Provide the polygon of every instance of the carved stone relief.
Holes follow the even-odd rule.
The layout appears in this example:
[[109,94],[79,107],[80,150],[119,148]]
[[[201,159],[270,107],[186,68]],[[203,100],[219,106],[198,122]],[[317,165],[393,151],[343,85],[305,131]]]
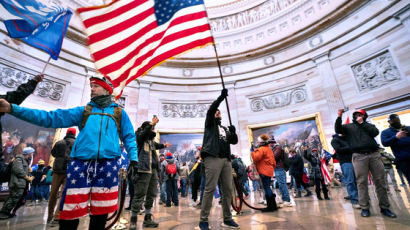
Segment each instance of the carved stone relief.
[[164,117],[175,118],[201,118],[206,116],[206,113],[210,105],[210,103],[171,103],[163,102],[161,105],[162,110],[162,114]]
[[307,97],[306,86],[302,85],[295,88],[289,89],[284,91],[274,92],[270,94],[258,97],[251,98],[250,101],[251,110],[254,112],[265,110],[278,108],[294,104],[300,103],[306,101]]
[[[34,77],[34,75],[23,72],[4,65],[0,64],[0,84],[5,87],[9,88],[9,90],[14,90],[20,85],[26,82]],[[37,96],[49,99],[56,101],[62,101],[64,94],[66,86],[65,84],[48,79],[45,79],[37,85],[36,89],[33,94]]]
[[385,51],[358,63],[351,66],[352,71],[360,92],[364,92],[372,90],[378,88],[382,87],[393,82],[399,81],[401,78],[400,73],[389,51],[387,50]]
[[221,32],[234,29],[241,27],[258,22],[267,18],[287,8],[297,2],[302,0],[269,0],[264,3],[251,9],[240,12],[236,14],[218,18],[211,20],[211,27],[214,32]]

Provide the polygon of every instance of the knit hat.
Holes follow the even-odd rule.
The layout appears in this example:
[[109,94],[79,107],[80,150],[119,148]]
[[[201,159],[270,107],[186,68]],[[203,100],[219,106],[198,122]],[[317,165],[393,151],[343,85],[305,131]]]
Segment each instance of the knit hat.
[[31,147],[27,147],[23,149],[23,154],[25,155],[30,154],[36,151]]
[[75,136],[76,134],[76,129],[74,128],[68,128],[66,132],[66,135],[70,134]]
[[45,163],[45,161],[41,159],[38,161],[38,165],[44,165]]
[[273,144],[277,143],[273,136],[268,140],[268,143],[271,143],[269,144],[273,143]]
[[388,121],[390,121],[399,117],[397,114],[392,114],[388,116]]
[[172,159],[172,157],[173,157],[171,152],[167,152],[166,157],[166,159]]
[[94,76],[90,78],[90,84],[93,83],[99,85],[105,89],[111,94],[113,93],[113,86],[111,82],[104,76],[100,77],[101,76]]

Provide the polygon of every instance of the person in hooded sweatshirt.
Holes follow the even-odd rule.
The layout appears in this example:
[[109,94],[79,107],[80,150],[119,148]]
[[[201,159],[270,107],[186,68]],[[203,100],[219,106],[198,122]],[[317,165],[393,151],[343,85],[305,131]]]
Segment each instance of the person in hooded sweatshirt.
[[166,153],[166,160],[162,162],[161,167],[161,173],[163,177],[166,184],[166,191],[167,195],[166,202],[166,207],[171,207],[171,200],[175,207],[179,205],[178,196],[178,189],[177,182],[179,178],[179,174],[180,168],[179,164],[176,159],[175,160],[171,152]]
[[156,151],[158,149],[167,148],[171,146],[169,143],[161,144],[154,141],[156,135],[155,126],[159,121],[158,117],[154,116],[151,121],[146,121],[139,127],[135,133],[138,150],[138,162],[131,162],[129,170],[134,187],[134,195],[131,208],[130,230],[136,229],[137,219],[137,215],[141,210],[143,203],[145,208],[145,215],[143,223],[143,227],[152,227],[150,228],[158,227],[159,224],[153,220],[151,209],[153,207],[153,203],[156,198],[158,189],[158,175],[160,171],[160,163],[158,155]]
[[379,152],[378,151],[379,146],[375,140],[375,137],[379,134],[379,130],[374,125],[367,122],[366,120],[368,116],[364,110],[356,110],[353,114],[353,123],[346,124],[342,125],[342,115],[344,111],[343,109],[338,109],[338,116],[335,123],[335,133],[344,135],[353,152],[352,161],[354,168],[358,190],[359,200],[359,204],[362,210],[361,215],[363,217],[370,217],[370,199],[368,189],[368,176],[369,172],[372,174],[376,189],[377,196],[379,200],[379,206],[383,215],[392,218],[396,218],[396,215],[389,210],[390,204],[388,199],[387,188],[385,178],[384,166]]

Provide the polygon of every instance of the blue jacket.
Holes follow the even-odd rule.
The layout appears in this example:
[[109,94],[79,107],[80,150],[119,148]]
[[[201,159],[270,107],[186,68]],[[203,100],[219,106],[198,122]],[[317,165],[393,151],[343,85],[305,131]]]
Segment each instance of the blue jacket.
[[[89,117],[85,126],[80,132],[72,148],[71,157],[83,160],[96,159],[100,159],[104,158],[109,159],[115,158],[121,156],[120,142],[115,121],[111,117],[104,115],[95,115],[91,114]],[[25,108],[12,103],[12,115],[26,121],[43,127],[52,128],[63,128],[75,126],[81,126],[82,119],[84,110],[84,106],[77,107],[69,109],[58,109],[54,111],[48,111]],[[135,136],[132,124],[126,112],[123,109],[121,120],[121,135],[125,148],[128,153],[128,158],[132,161],[138,161],[137,145],[135,140]],[[110,106],[103,109],[100,108],[93,102],[88,103],[93,107],[92,113],[105,113],[114,114],[114,108],[119,106],[113,102]]]
[[[405,160],[410,160],[410,136],[406,136],[400,139],[397,139],[396,136],[397,130],[391,127],[390,128],[383,130],[381,134],[381,141],[384,146],[389,147],[392,149],[393,153],[396,158],[396,161]],[[410,132],[410,129],[407,125],[406,129]]]

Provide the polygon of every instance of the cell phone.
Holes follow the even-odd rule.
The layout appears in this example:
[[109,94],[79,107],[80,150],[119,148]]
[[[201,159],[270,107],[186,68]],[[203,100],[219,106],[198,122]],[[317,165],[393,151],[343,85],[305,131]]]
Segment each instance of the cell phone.
[[153,115],[153,118],[157,118],[157,115]]

